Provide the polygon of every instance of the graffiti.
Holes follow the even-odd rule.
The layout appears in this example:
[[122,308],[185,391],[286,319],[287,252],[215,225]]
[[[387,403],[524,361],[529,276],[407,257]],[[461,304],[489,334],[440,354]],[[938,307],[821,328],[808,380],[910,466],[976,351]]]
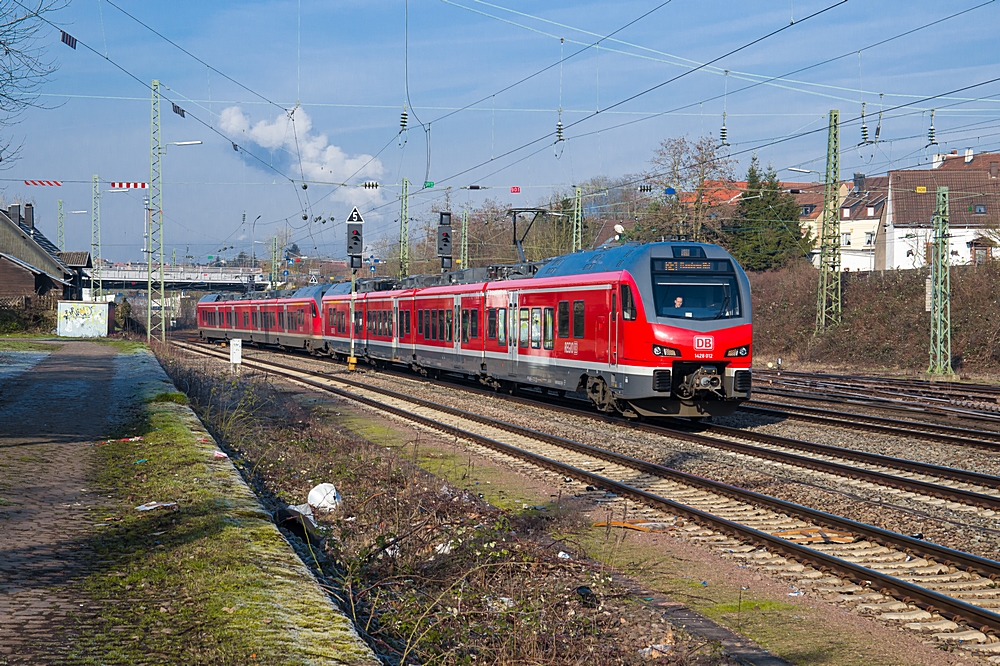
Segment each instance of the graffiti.
[[110,305],[103,303],[90,303],[60,302],[58,308],[58,335],[68,337],[103,337],[108,334]]

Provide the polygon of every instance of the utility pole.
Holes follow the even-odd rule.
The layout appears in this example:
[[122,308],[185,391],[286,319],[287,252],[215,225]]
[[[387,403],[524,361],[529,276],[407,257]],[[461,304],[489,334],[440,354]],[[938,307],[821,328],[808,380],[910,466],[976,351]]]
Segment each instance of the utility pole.
[[278,245],[278,238],[276,234],[272,239],[270,270],[270,286],[272,290],[275,289],[277,284],[279,275],[278,268],[278,260],[279,256]]
[[469,260],[468,255],[468,223],[469,215],[468,210],[462,210],[462,217],[461,245],[460,252],[460,265],[463,270],[467,268]]
[[409,274],[409,230],[408,207],[408,179],[403,177],[400,201],[400,237],[399,246],[400,268],[400,279],[406,278]]
[[949,259],[950,239],[949,195],[947,187],[938,187],[936,197],[936,209],[933,220],[934,228],[931,263],[931,311],[930,334],[930,359],[928,374],[954,375],[951,363],[950,281],[950,263]]
[[94,173],[92,188],[92,229],[91,254],[93,267],[91,274],[91,287],[92,299],[96,299],[102,296],[103,291],[102,286],[101,234],[100,229],[100,191],[99,176]]
[[582,187],[575,187],[573,215],[572,248],[572,252],[582,251]]
[[841,293],[840,220],[838,213],[840,178],[839,155],[839,110],[831,110],[829,116],[828,146],[823,210],[820,239],[819,285],[817,298],[816,333],[821,333],[827,329],[840,324],[842,319]]
[[57,246],[61,251],[65,251],[65,218],[63,206],[63,200],[57,200]]
[[[147,275],[147,342],[158,333],[161,340],[165,344],[165,324],[164,309],[166,305],[164,290],[163,255],[163,215],[162,166],[161,161],[164,150],[161,143],[160,122],[160,82],[152,79],[151,88],[152,92],[151,103],[151,136],[149,236]],[[153,277],[154,261],[156,262],[158,274],[158,300],[153,300]],[[154,305],[158,307],[157,316],[153,316]]]

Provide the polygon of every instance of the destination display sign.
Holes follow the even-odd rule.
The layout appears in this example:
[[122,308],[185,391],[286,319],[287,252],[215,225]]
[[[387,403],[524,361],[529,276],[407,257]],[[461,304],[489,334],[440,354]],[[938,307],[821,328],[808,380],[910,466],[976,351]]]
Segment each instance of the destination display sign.
[[733,271],[730,260],[684,259],[653,259],[653,272],[701,272],[732,273]]

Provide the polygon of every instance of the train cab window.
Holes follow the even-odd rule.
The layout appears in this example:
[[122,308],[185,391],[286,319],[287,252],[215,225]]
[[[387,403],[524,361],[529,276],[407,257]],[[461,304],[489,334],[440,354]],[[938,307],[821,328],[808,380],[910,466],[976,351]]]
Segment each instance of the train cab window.
[[541,308],[532,308],[531,313],[531,347],[536,349],[541,347]]
[[474,339],[478,338],[479,329],[478,314],[478,308],[470,309],[470,338]]
[[507,347],[507,326],[508,328],[507,312],[507,308],[499,308],[497,311],[497,338],[498,346],[503,347]]
[[543,348],[549,350],[554,349],[554,312],[553,308],[545,308],[543,318]]
[[448,341],[453,341],[453,318],[452,309],[450,308],[444,311],[445,319],[445,331],[446,335],[445,340]]
[[742,317],[739,287],[736,274],[730,261],[715,260],[692,262],[677,262],[653,260],[652,283],[656,316],[702,320],[737,318]]
[[569,301],[560,301],[558,304],[558,314],[557,318],[558,330],[558,336],[561,338],[568,338],[570,334],[570,314]]
[[519,312],[519,347],[524,348],[528,348],[529,332],[529,308],[521,308]]
[[579,339],[585,337],[585,302],[581,300],[573,301],[573,337]]

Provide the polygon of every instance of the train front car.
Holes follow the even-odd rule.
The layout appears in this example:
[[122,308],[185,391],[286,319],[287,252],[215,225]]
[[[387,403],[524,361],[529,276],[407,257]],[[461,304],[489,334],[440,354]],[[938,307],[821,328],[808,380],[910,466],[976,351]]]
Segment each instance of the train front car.
[[742,401],[749,399],[751,388],[752,330],[750,288],[746,274],[730,254],[716,245],[689,243],[626,244],[557,259],[539,270],[537,277],[594,273],[612,274],[612,295],[608,331],[613,363],[607,368],[588,368],[585,390],[598,409],[647,416],[676,416],[696,418],[733,413]]

